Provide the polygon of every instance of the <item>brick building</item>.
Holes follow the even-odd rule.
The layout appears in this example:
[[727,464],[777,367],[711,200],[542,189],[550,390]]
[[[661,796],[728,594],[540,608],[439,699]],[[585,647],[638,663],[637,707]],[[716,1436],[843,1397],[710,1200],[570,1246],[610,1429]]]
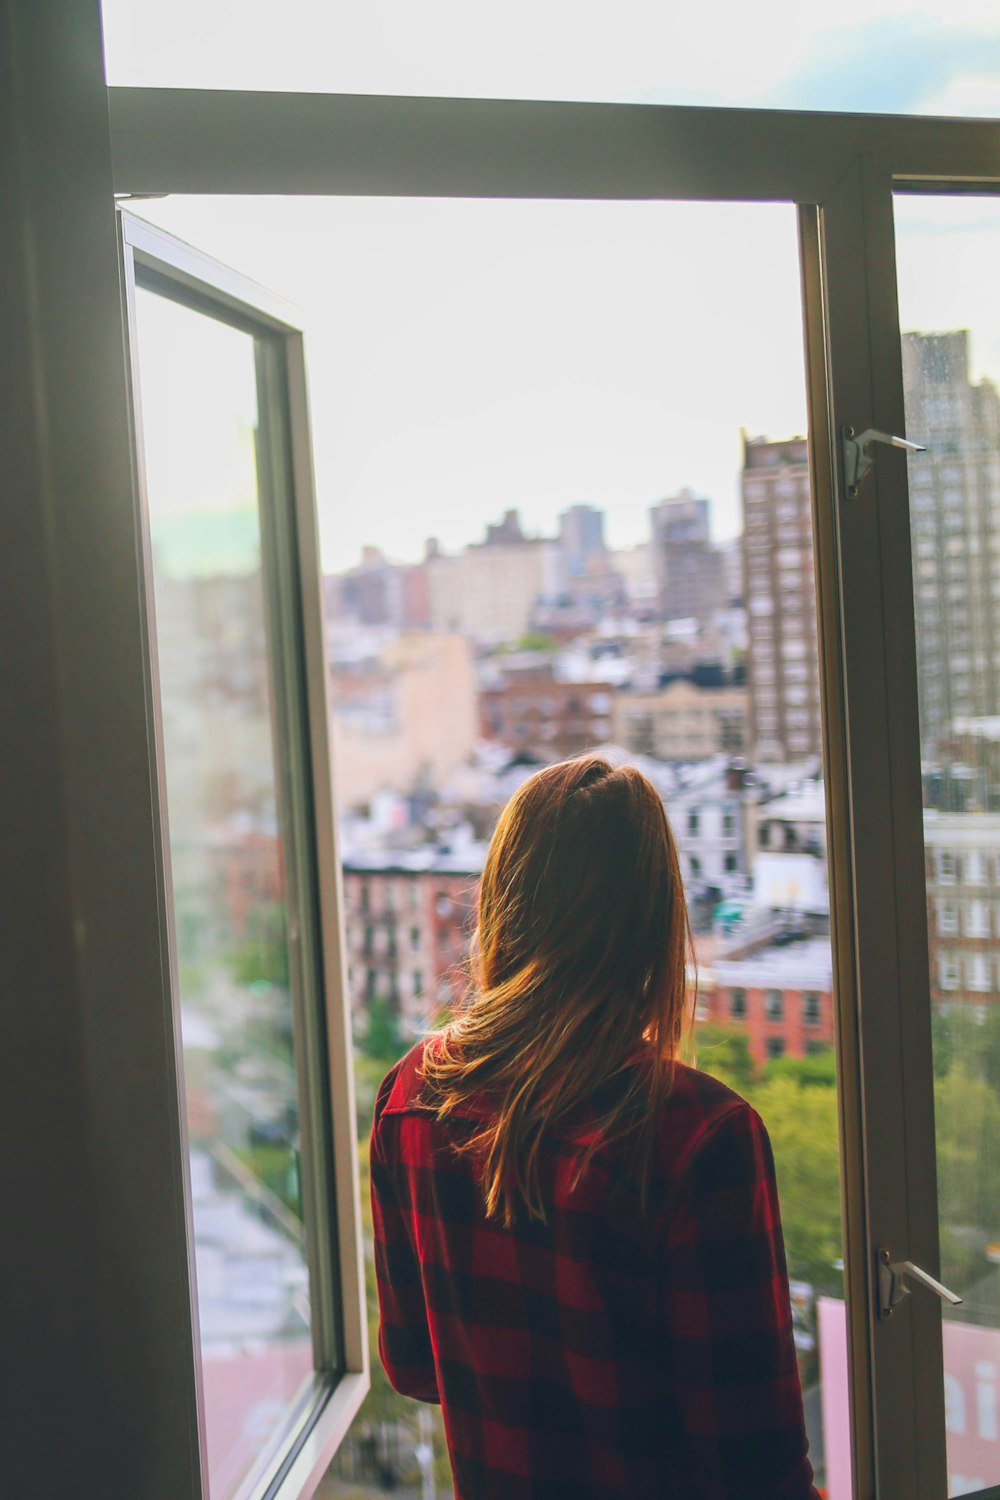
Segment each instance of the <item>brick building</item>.
[[745,750],[747,741],[747,689],[742,686],[727,685],[703,687],[685,678],[679,678],[651,692],[623,691],[615,695],[613,724],[615,741],[634,753],[650,755],[662,760],[692,760],[708,759],[721,753],[740,754]]
[[467,961],[480,871],[450,868],[414,868],[388,862],[376,865],[345,863],[343,874],[349,992],[353,1014],[360,1016],[374,999],[383,1000],[398,1017],[405,1034],[418,1035],[431,1024],[438,1010],[462,994],[467,984]]
[[707,996],[707,1020],[746,1032],[752,1057],[759,1065],[783,1055],[799,1058],[834,1045],[831,948],[828,937],[814,937],[782,947],[774,945],[741,958],[716,960]]
[[484,739],[499,742],[517,751],[526,751],[548,761],[563,759],[608,742],[612,738],[614,689],[607,681],[562,681],[556,679],[550,666],[508,673],[501,685],[489,687],[479,694],[480,733]]

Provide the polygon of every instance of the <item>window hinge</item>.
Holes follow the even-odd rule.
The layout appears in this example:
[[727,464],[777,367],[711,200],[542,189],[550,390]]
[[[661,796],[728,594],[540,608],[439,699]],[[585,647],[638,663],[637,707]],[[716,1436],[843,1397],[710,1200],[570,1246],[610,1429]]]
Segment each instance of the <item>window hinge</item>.
[[882,442],[910,453],[925,452],[926,446],[871,428],[866,429],[858,435],[851,425],[841,427],[841,455],[845,494],[848,499],[858,495],[861,482],[870,471],[874,463],[872,447],[875,442]]

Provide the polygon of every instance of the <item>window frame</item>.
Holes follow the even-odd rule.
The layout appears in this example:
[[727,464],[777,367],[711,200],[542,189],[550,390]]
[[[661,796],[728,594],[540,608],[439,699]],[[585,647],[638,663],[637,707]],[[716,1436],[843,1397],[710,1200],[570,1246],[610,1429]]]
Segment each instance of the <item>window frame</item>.
[[[343,882],[332,790],[329,697],[318,526],[313,478],[303,335],[292,308],[279,298],[163,231],[119,208],[121,274],[135,461],[136,512],[141,546],[150,728],[159,791],[157,816],[168,946],[177,1086],[182,1095],[184,1076],[169,867],[169,840],[151,547],[144,475],[136,294],[140,288],[242,331],[253,339],[259,416],[257,462],[261,470],[261,542],[271,555],[264,574],[279,802],[291,836],[285,857],[302,1176],[303,1216],[309,1272],[314,1375],[311,1388],[295,1403],[276,1449],[239,1486],[239,1500],[301,1494],[323,1475],[369,1387],[363,1252],[357,1208],[359,1181],[349,988],[346,981]],[[208,1487],[193,1240],[189,1246],[190,1321],[195,1333],[194,1381],[199,1412],[201,1484]],[[182,1122],[178,1162],[189,1235],[194,1231],[185,1130]]]
[[[904,432],[892,231],[892,193],[901,182],[915,189],[953,178],[985,184],[1000,181],[1000,155],[994,123],[639,105],[591,105],[110,89],[109,100],[117,189],[128,192],[339,193],[415,196],[645,198],[780,200],[798,204],[810,422],[810,461],[829,844],[855,1498],[939,1500],[946,1473],[940,1311],[912,1298],[905,1318],[875,1319],[875,1247],[889,1245],[934,1270],[938,1263],[930,1021],[925,912],[900,936],[905,912],[923,913],[923,833],[912,770],[918,766],[916,684],[905,467],[894,454],[881,461],[864,505],[841,501],[836,433],[842,423]],[[925,1164],[919,1183],[900,1180],[900,1152]],[[879,1069],[861,1067],[863,1055],[879,1059]]]
[[[891,210],[893,189],[995,188],[1000,176],[996,122],[667,107],[392,99],[103,88],[98,0],[67,8],[45,0],[3,0],[11,20],[0,62],[2,125],[19,147],[0,161],[18,211],[0,233],[12,269],[5,306],[30,310],[2,355],[14,390],[27,386],[34,420],[11,430],[12,480],[43,521],[21,529],[3,561],[14,584],[20,574],[41,580],[22,670],[33,794],[61,811],[45,824],[49,888],[38,888],[32,927],[61,964],[52,1005],[76,1046],[51,1054],[62,1145],[77,1138],[108,1257],[40,1174],[27,1195],[37,1227],[78,1252],[90,1305],[90,1339],[101,1381],[69,1384],[76,1356],[50,1376],[89,1441],[64,1444],[68,1488],[88,1457],[110,1487],[128,1465],[117,1433],[127,1425],[143,1463],[141,1483],[182,1500],[199,1500],[185,1220],[175,1172],[180,1136],[173,1072],[161,865],[155,834],[156,778],[149,742],[139,552],[135,527],[111,195],[175,192],[780,200],[799,204],[803,272],[837,1007],[837,1043],[849,1274],[855,1500],[941,1500],[944,1470],[943,1408],[930,1305],[912,1297],[901,1316],[873,1325],[871,1247],[882,1240],[934,1270],[937,1228],[926,1216],[934,1191],[926,953],[919,920],[903,941],[899,914],[925,904],[916,756],[916,690],[905,464],[881,454],[868,496],[851,508],[837,500],[837,422],[903,431]],[[21,1057],[11,1050],[12,1091],[40,1160],[47,1160],[51,1091],[36,1099],[23,1087]],[[52,1285],[49,1260],[22,1258],[18,1288],[72,1320],[75,1304]],[[22,1444],[53,1451],[50,1399],[23,1406]],[[282,1480],[281,1497],[310,1494],[321,1472],[315,1451]],[[15,931],[11,950],[26,977],[37,975],[37,948]],[[137,1214],[130,1196],[147,1171],[161,1186]],[[931,1163],[908,1199],[899,1160]],[[50,703],[30,696],[30,673],[52,687]]]

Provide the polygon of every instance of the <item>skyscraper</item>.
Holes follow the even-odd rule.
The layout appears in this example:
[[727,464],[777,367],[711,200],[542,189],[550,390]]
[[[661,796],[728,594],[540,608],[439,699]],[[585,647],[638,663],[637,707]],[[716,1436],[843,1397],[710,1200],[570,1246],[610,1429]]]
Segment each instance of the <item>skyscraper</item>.
[[781,762],[819,755],[822,749],[811,508],[807,439],[798,437],[783,441],[744,437],[742,488],[744,520],[743,542],[744,596],[748,627],[748,676],[751,698],[750,724],[755,757],[763,762]]
[[575,504],[559,515],[559,543],[565,559],[570,579],[584,575],[589,557],[604,555],[607,550],[604,535],[605,512],[587,504]]
[[727,604],[722,558],[709,537],[710,502],[685,488],[678,496],[662,500],[650,509],[654,564],[659,593],[661,617],[665,621],[693,619],[703,626],[709,622],[713,613]]
[[1000,598],[994,594],[1000,539],[1000,397],[990,380],[971,383],[969,333],[965,330],[939,333],[905,333],[902,338],[907,431],[928,449],[910,460],[911,523],[921,739],[925,754],[936,755],[941,737],[965,729],[959,721],[996,715],[1000,710]]

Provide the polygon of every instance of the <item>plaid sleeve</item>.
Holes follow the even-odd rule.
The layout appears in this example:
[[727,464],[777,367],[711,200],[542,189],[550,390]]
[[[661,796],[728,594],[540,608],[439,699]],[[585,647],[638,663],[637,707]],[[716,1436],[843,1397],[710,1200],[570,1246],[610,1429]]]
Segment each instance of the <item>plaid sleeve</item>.
[[406,1218],[398,1200],[380,1127],[382,1110],[390,1093],[397,1069],[393,1069],[378,1092],[370,1146],[370,1171],[375,1270],[379,1304],[379,1355],[391,1385],[402,1394],[425,1402],[440,1402],[420,1269]]
[[682,1174],[665,1225],[660,1305],[671,1355],[671,1380],[691,1443],[693,1466],[700,1480],[699,1500],[818,1500],[808,1457],[772,1152],[762,1120],[749,1106],[732,1108],[714,1125]]

